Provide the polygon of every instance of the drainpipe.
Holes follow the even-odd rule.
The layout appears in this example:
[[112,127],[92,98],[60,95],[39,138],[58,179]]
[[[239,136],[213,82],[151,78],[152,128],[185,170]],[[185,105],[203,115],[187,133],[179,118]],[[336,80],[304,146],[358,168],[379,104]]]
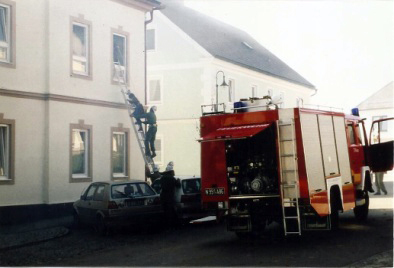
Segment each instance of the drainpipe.
[[310,96],[312,97],[316,95],[318,90],[315,88],[312,90],[316,91]]

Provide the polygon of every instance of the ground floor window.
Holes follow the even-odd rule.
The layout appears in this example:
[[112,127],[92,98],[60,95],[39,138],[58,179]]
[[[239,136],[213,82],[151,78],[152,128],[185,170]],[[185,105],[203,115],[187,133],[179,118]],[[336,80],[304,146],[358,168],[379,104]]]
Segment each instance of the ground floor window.
[[116,179],[117,178],[124,178],[128,177],[129,173],[129,139],[130,133],[128,128],[123,128],[123,124],[119,124],[118,127],[111,128],[112,137],[111,138],[111,168],[112,178]]
[[126,176],[127,153],[127,134],[124,132],[114,132],[112,136],[112,171],[114,176]]
[[14,184],[14,177],[15,155],[15,120],[5,119],[4,118],[3,114],[0,113],[0,184]]
[[84,181],[91,181],[92,173],[91,167],[92,149],[92,143],[91,134],[92,130],[91,126],[84,125],[82,119],[79,124],[71,125],[71,154],[70,158],[71,166],[71,182]]
[[9,127],[6,125],[0,125],[0,179],[8,179],[9,175],[9,154],[10,141],[9,136]]

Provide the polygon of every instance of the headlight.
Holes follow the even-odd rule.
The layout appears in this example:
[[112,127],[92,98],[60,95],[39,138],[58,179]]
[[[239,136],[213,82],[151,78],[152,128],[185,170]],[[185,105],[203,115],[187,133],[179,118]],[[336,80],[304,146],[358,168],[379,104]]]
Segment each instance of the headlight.
[[223,209],[224,207],[224,202],[218,202],[218,209]]

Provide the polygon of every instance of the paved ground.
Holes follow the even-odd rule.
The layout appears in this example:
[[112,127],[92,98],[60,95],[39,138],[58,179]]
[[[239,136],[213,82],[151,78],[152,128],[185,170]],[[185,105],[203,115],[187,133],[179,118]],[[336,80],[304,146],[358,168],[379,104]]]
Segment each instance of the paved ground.
[[[67,217],[56,219],[48,220],[27,224],[12,226],[2,226],[0,229],[0,256],[3,256],[3,261],[0,260],[0,266],[8,266],[4,259],[7,253],[15,252],[34,252],[34,248],[38,248],[38,243],[44,244],[48,240],[55,239],[69,234],[69,227],[72,221],[72,217]],[[380,219],[378,217],[384,217],[384,221],[389,220],[392,225],[393,201],[393,192],[394,172],[390,172],[385,177],[385,184],[389,194],[377,196],[372,194],[370,200],[370,217],[372,225],[365,225],[365,226],[354,224],[351,216],[345,217],[343,227],[344,231],[343,235],[354,235],[360,227],[366,229],[362,231],[368,232],[368,228],[372,228],[373,223]],[[371,249],[368,253],[375,252],[377,253],[372,255],[367,253],[365,254],[366,258],[345,266],[349,267],[393,267],[393,253],[392,249],[379,252],[374,251],[381,239],[389,237],[392,245],[393,239],[392,227],[391,225],[391,233],[382,236],[381,234],[370,240]],[[74,266],[80,265],[87,266],[91,266],[90,257],[96,254],[85,256],[85,261],[68,262],[69,265]],[[261,243],[251,245],[247,243],[246,247],[253,252],[257,250]],[[162,239],[156,242],[162,243],[162,240],[166,237],[173,241],[177,240],[169,234],[164,234]],[[130,243],[121,239],[120,244],[117,241],[112,248],[116,248],[121,244],[127,245]],[[103,239],[98,249],[102,250],[106,248],[106,243]],[[203,235],[209,234],[213,235],[220,230],[215,228],[211,231]],[[51,262],[51,265],[58,266],[56,265],[64,266],[63,260],[61,263]],[[198,229],[184,230],[186,236],[188,232],[200,231]],[[221,246],[224,250],[230,250],[226,243]],[[197,262],[193,265],[186,261],[180,263],[194,266],[199,264]],[[99,251],[98,258],[106,252]],[[344,242],[342,240],[337,246],[342,247]],[[226,234],[223,241],[229,241]],[[132,241],[136,242],[137,237],[132,238]],[[95,248],[90,243],[90,250]],[[56,240],[50,245],[56,245]],[[274,262],[269,266],[276,266]],[[214,248],[213,242],[209,242]],[[244,254],[252,254],[249,251]],[[205,257],[199,255],[199,259]],[[23,265],[29,265],[26,261]],[[180,250],[177,247],[173,250]],[[165,264],[166,263],[156,262],[157,263]],[[200,264],[205,262],[199,261]],[[30,265],[34,265],[33,261]],[[242,262],[237,264],[242,265]]]

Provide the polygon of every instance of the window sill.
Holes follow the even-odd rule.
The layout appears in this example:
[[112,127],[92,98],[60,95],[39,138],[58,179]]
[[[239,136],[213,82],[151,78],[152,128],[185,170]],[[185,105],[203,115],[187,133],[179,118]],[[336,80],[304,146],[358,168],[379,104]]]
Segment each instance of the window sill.
[[0,185],[11,185],[15,183],[13,179],[10,179],[3,176],[4,177],[0,177]]
[[15,69],[16,67],[15,62],[6,62],[0,61],[0,65],[1,67],[5,67]]
[[80,78],[86,80],[93,80],[92,75],[88,75],[73,73],[71,73],[70,76],[76,78]]
[[92,182],[92,177],[86,176],[82,176],[73,175],[70,179],[70,183],[71,183],[77,182],[75,183],[83,182]]

